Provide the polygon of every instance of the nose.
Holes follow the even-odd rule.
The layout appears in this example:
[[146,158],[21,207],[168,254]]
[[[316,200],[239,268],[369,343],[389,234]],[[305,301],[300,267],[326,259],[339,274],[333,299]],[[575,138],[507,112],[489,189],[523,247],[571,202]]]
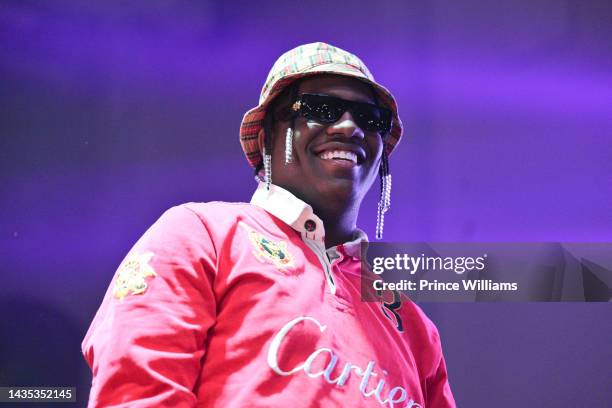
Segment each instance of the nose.
[[363,139],[365,135],[363,131],[356,123],[350,111],[346,111],[337,121],[333,123],[328,126],[327,131],[328,135],[341,135],[346,138],[351,138],[355,137]]

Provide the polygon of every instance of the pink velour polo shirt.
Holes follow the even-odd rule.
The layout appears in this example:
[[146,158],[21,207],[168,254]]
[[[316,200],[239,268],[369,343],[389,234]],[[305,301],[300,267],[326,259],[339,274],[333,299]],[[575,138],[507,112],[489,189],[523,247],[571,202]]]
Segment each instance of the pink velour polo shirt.
[[250,203],[189,203],[169,209],[138,241],[121,264],[83,341],[82,351],[94,374],[89,401],[90,407],[430,407],[435,408],[454,407],[437,328],[416,305],[403,296],[401,306],[361,301],[359,243],[367,237],[359,230],[351,242],[325,249],[323,224],[310,206],[276,185],[268,191],[260,184]]

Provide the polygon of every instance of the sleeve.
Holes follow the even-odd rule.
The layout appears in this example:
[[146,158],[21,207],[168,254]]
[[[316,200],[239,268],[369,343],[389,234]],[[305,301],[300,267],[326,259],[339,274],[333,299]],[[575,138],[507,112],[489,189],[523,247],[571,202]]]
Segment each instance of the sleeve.
[[207,332],[215,322],[216,306],[213,285],[216,268],[216,251],[207,229],[200,217],[184,204],[168,210],[143,236],[130,251],[118,269],[99,309],[82,343],[82,351],[92,371],[93,377],[88,407],[192,407],[196,405],[196,397],[192,391],[200,372]]
[[451,391],[444,357],[442,353],[440,340],[436,330],[437,339],[436,346],[439,351],[439,362],[432,376],[426,379],[426,407],[445,408],[456,408],[456,404],[453,395]]

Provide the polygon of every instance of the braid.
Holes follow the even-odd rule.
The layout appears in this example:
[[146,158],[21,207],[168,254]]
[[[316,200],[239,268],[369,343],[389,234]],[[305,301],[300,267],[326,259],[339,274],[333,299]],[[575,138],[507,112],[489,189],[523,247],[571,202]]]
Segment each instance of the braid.
[[[299,88],[300,80],[298,79],[282,90],[280,94],[273,99],[268,105],[264,119],[264,123],[263,127],[264,131],[264,148],[267,154],[271,156],[274,138],[272,132],[276,120],[289,120],[291,117],[291,125],[288,129],[293,129],[295,122],[295,115],[288,116],[283,112],[277,117],[277,110],[279,102],[289,95],[289,103],[292,104],[297,98]],[[256,164],[254,171],[255,173],[255,180],[260,181],[264,181],[260,175],[261,171],[265,169],[265,158],[262,151],[263,160]]]
[[[290,99],[290,104],[292,104],[297,98],[300,80],[298,79],[288,86],[277,96],[269,104],[265,114],[263,127],[264,131],[264,142],[265,156],[262,151],[263,159],[255,166],[254,173],[256,181],[265,181],[268,183],[268,188],[271,181],[271,156],[273,145],[273,126],[277,118],[275,116],[279,101],[283,99],[288,94]],[[292,115],[289,130],[294,128],[295,115]],[[263,168],[264,172],[264,177],[259,176]],[[266,173],[266,161],[268,164],[268,170]],[[280,117],[279,120],[287,120],[283,117]],[[266,178],[270,178],[270,182],[266,181]]]
[[[376,237],[377,239],[382,240],[384,224],[384,216],[390,207],[391,203],[391,177],[389,165],[388,155],[386,151],[386,140],[390,132],[381,135],[383,143],[383,151],[379,168],[380,190],[380,195],[377,210]],[[375,89],[372,87],[372,93],[375,104],[379,107],[379,96]]]

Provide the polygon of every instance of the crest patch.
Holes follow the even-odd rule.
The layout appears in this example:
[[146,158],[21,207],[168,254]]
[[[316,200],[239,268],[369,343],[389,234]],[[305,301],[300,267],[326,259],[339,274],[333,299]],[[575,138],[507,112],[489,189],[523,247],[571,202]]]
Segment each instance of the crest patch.
[[151,251],[140,254],[136,253],[129,256],[120,267],[118,273],[115,283],[113,294],[117,299],[121,300],[129,295],[135,295],[144,293],[148,286],[145,280],[148,277],[152,277],[157,275],[153,268],[149,263],[154,255]]
[[252,230],[248,231],[249,238],[254,248],[253,254],[261,261],[265,263],[267,261],[273,263],[278,269],[286,269],[293,266],[293,257],[289,252],[287,248],[287,243],[284,241],[275,242]]

